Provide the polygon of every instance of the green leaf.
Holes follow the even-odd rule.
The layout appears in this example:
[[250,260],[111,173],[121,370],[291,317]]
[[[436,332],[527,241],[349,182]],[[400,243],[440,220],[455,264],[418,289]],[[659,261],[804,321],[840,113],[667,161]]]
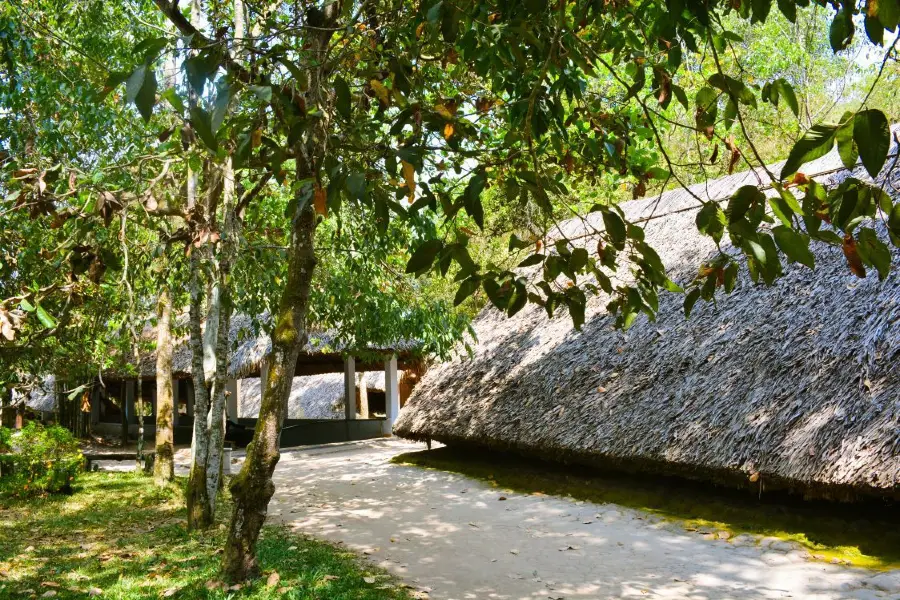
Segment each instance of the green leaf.
[[189,58],[184,61],[184,67],[188,82],[193,90],[198,95],[202,95],[205,84],[207,80],[211,79],[218,66],[209,54],[200,54]]
[[868,37],[873,44],[881,46],[883,43],[884,27],[878,18],[868,15],[866,15],[864,22],[865,31]]
[[161,99],[166,100],[179,115],[183,115],[185,111],[185,107],[181,99],[174,88],[167,88],[160,96]]
[[695,304],[700,297],[702,292],[700,287],[695,287],[686,295],[683,306],[685,315],[686,318],[690,318],[691,313]]
[[231,88],[225,78],[221,78],[217,85],[217,93],[211,116],[211,128],[214,133],[218,131],[225,118],[232,95]]
[[347,177],[346,184],[347,190],[351,196],[351,197],[360,201],[364,201],[366,190],[366,180],[364,174],[356,172],[351,174]]
[[751,0],[751,6],[752,12],[751,23],[761,23],[765,22],[771,9],[771,0]]
[[435,240],[429,240],[421,244],[412,255],[406,266],[406,273],[417,273],[428,269],[433,263],[436,256],[443,246],[441,240],[433,239]]
[[[789,107],[795,116],[799,116],[799,104],[794,90],[790,83],[783,78],[779,78],[774,83],[780,97],[783,97],[788,104]],[[794,7],[793,0],[782,0],[790,3]]]
[[874,15],[885,29],[893,32],[900,22],[900,3],[896,0],[880,0],[874,3],[875,12]]
[[461,282],[461,283],[454,298],[454,306],[457,306],[479,289],[480,285],[480,280],[477,276],[473,276]]
[[888,216],[888,228],[891,240],[895,246],[900,247],[900,202],[893,205],[893,207]]
[[783,15],[792,23],[796,23],[796,5],[794,0],[778,0],[778,6]]
[[626,227],[624,221],[614,212],[609,210],[602,213],[605,229],[614,247],[620,250],[624,248],[624,244],[626,240]]
[[250,85],[249,88],[259,99],[265,103],[271,103],[273,91],[271,86],[267,85]]
[[727,219],[724,212],[716,202],[707,202],[698,212],[695,222],[698,230],[703,234],[712,237],[717,244],[721,241]]
[[155,74],[153,70],[149,70],[143,79],[142,85],[135,98],[134,102],[145,122],[149,122],[156,101],[157,81]]
[[883,281],[889,274],[891,267],[891,253],[888,247],[877,237],[877,233],[872,228],[861,228],[857,235],[858,242],[857,247],[859,255],[863,262],[871,266],[874,266],[878,273],[879,279]]
[[470,179],[464,192],[464,205],[467,212],[473,219],[481,230],[484,228],[484,212],[480,197],[481,193],[485,186],[486,182],[486,174],[483,169],[479,169]]
[[887,119],[881,111],[873,109],[858,112],[854,120],[853,131],[853,138],[859,151],[859,155],[866,170],[872,178],[876,178],[880,172],[886,160],[890,145],[890,131]]
[[101,99],[104,98],[122,83],[127,81],[131,74],[127,72],[123,71],[121,72],[111,72],[105,82],[104,87],[100,95]]
[[507,306],[507,316],[512,317],[523,308],[527,302],[527,291],[524,284],[517,281],[513,288],[512,293]]
[[39,303],[36,306],[36,314],[38,319],[43,326],[49,329],[55,328],[57,325],[57,321],[47,313],[43,307]]
[[811,269],[815,269],[815,257],[809,249],[810,239],[808,235],[798,232],[789,227],[781,226],[773,227],[773,232],[776,243],[783,253],[792,261],[805,265]]
[[780,174],[782,181],[797,172],[802,165],[825,155],[830,151],[834,143],[837,126],[833,125],[820,124],[812,127],[792,148]]
[[588,262],[588,251],[584,248],[578,247],[573,249],[569,261],[569,268],[574,272],[578,272],[586,266]]
[[839,126],[836,132],[835,137],[837,144],[838,152],[843,164],[847,169],[851,169],[855,168],[859,155],[858,147],[853,137],[855,119],[854,114],[850,111],[846,111],[839,121]]
[[517,268],[527,267],[542,263],[545,259],[545,255],[541,254],[532,254],[527,257],[517,265]]
[[520,239],[514,232],[510,237],[508,248],[509,252],[526,248],[532,246],[532,242],[525,240]]
[[336,77],[335,81],[336,107],[340,115],[345,119],[350,119],[351,115],[351,93],[347,83],[342,77]]
[[193,106],[190,111],[191,123],[201,140],[215,153],[218,149],[218,145],[217,140],[212,128],[210,114],[202,108],[198,106]]
[[20,303],[20,305],[19,305],[21,309],[27,312],[33,312],[35,311],[35,307],[28,300],[23,298]]
[[729,224],[733,224],[739,221],[745,217],[751,207],[765,202],[765,196],[755,185],[745,185],[738,189],[729,200],[725,213]]
[[134,103],[143,86],[147,71],[147,65],[142,65],[133,71],[126,81],[126,103]]
[[831,47],[835,53],[848,47],[853,37],[854,28],[851,14],[844,9],[840,9],[836,14],[831,24],[829,32],[829,39]]

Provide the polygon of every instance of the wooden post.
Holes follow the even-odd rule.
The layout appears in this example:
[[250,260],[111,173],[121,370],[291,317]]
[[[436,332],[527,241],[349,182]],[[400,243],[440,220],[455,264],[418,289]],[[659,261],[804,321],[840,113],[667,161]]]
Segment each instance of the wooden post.
[[355,358],[352,356],[347,356],[344,361],[344,388],[345,410],[345,416],[346,420],[355,420],[357,415],[356,410],[356,387]]
[[397,420],[400,408],[399,401],[397,359],[395,354],[384,360],[385,376],[385,397],[386,417],[383,426],[383,432],[386,436],[392,434],[393,425]]
[[233,378],[226,381],[225,389],[226,399],[226,410],[227,418],[237,422],[238,415],[238,404],[239,382]]
[[366,419],[370,418],[367,392],[366,377],[366,372],[360,372],[357,381],[357,387],[359,395],[360,405],[360,418]]

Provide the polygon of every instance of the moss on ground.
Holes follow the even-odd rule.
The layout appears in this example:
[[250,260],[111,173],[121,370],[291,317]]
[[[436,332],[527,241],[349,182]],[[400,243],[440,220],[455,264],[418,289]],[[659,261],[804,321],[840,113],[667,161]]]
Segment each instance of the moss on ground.
[[715,487],[672,477],[647,476],[599,471],[589,468],[548,463],[500,452],[450,447],[398,455],[392,462],[454,472],[485,481],[498,488],[529,494],[537,493],[562,496],[598,503],[612,503],[649,512],[669,520],[679,521],[686,529],[707,532],[726,531],[733,535],[744,533],[774,537],[799,543],[819,559],[829,561],[836,559],[858,566],[877,569],[900,568],[900,514],[899,507],[872,503],[841,505],[823,502],[808,502],[783,496],[765,495],[759,499],[740,491]]
[[[229,590],[220,583],[218,573],[225,533],[224,526],[193,534],[186,530],[182,483],[158,489],[148,477],[132,473],[89,473],[81,476],[74,494],[0,504],[0,598],[40,597],[51,591],[60,599],[85,598],[90,594],[121,600],[175,598],[179,600],[233,598],[295,600],[320,599],[410,600],[410,595],[383,571],[366,566],[356,555],[329,544],[300,536],[278,527],[265,527],[258,550],[264,577],[241,587]],[[227,496],[219,505],[218,522],[224,522],[229,510]]]

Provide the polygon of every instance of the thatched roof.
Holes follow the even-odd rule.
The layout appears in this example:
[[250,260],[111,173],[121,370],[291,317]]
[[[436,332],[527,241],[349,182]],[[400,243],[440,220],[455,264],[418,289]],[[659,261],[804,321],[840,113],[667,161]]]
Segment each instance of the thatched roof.
[[[873,273],[861,280],[851,274],[840,249],[815,242],[816,270],[785,264],[785,276],[772,287],[753,284],[744,273],[731,295],[719,295],[715,304],[698,303],[688,321],[682,313],[682,295],[666,294],[660,299],[659,320],[650,323],[643,315],[628,332],[615,330],[603,296],[590,299],[582,332],[575,332],[567,313],[549,319],[542,308],[531,304],[510,319],[488,306],[473,323],[478,341],[472,359],[462,356],[428,370],[402,412],[393,432],[403,437],[477,444],[581,462],[674,472],[746,485],[784,486],[834,496],[851,496],[859,492],[900,497],[900,274],[895,266],[884,283]],[[685,285],[695,276],[699,264],[716,251],[711,239],[698,234],[694,223],[698,204],[684,189],[622,205],[630,220],[658,216],[644,223],[647,241],[658,251],[673,280]],[[703,198],[725,199],[741,185],[756,184],[756,176],[748,171],[694,187],[691,191]],[[834,152],[802,169],[808,174],[836,170],[825,178],[833,184],[849,175]],[[580,221],[572,220],[561,226],[571,236],[587,231]],[[900,177],[886,186],[896,198]],[[600,218],[589,218],[590,226],[603,229]],[[582,240],[589,249],[597,244],[588,237]],[[868,180],[860,168],[853,175]]]
[[[294,377],[289,398],[287,419],[344,419],[344,390],[342,373],[327,373],[312,376]],[[254,417],[259,414],[261,398],[260,378],[242,379],[240,386],[239,411],[240,416]],[[367,389],[385,391],[385,376],[383,372],[365,372],[364,379]]]
[[[52,412],[56,410],[57,399],[56,396],[56,384],[55,377],[51,375],[43,377],[38,385],[30,392],[25,399],[25,405],[33,410],[47,412]],[[12,400],[14,404],[21,401],[23,397],[23,393],[17,390],[13,390]]]
[[[236,315],[231,320],[229,335],[229,346],[232,350],[229,366],[228,375],[232,378],[259,377],[261,360],[268,354],[271,347],[271,338],[258,323],[268,321],[269,317],[265,315],[254,321],[247,315]],[[347,349],[333,331],[314,331],[309,333],[309,338],[298,359],[298,375],[301,363],[309,363],[309,372],[332,372],[339,369],[342,362],[342,355]],[[176,341],[173,353],[173,376],[177,378],[190,377],[192,357],[188,336],[186,336]],[[404,357],[416,355],[421,345],[414,340],[400,340],[387,347],[368,346],[366,350],[373,353],[396,353]],[[154,377],[156,372],[156,351],[141,355],[140,375],[145,378]],[[147,326],[142,334],[145,339],[156,341],[156,328]]]

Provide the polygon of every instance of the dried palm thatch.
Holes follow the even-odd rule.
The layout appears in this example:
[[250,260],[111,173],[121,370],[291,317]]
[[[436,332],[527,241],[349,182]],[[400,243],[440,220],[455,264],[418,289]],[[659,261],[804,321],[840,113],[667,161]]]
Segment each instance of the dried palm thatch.
[[[327,373],[318,375],[294,377],[288,402],[288,419],[345,419],[344,400],[344,377],[342,373]],[[254,417],[259,414],[261,398],[260,378],[250,378],[241,380],[239,404],[240,402],[239,414],[243,417]],[[368,390],[385,391],[385,376],[383,372],[368,372],[363,375],[363,382]]]
[[[427,371],[393,429],[400,437],[479,445],[578,462],[681,474],[760,489],[782,487],[812,495],[842,498],[870,495],[900,498],[900,278],[896,267],[882,283],[872,274],[861,280],[851,274],[840,249],[815,242],[816,270],[787,264],[784,277],[771,287],[753,284],[745,274],[732,294],[718,297],[716,304],[697,304],[689,320],[682,315],[682,295],[668,294],[661,298],[657,322],[642,317],[628,332],[615,330],[603,296],[590,299],[582,332],[575,332],[566,313],[549,319],[541,307],[529,305],[511,319],[489,306],[474,321],[478,342],[472,359],[462,356]],[[685,284],[696,275],[698,265],[716,251],[710,239],[699,234],[694,224],[698,203],[687,191],[679,190],[622,205],[631,221],[643,219],[648,243],[658,251],[673,280]],[[691,188],[701,199],[725,199],[741,185],[758,183],[756,173],[745,172]],[[834,153],[805,166],[806,174],[834,171],[819,179],[834,184],[849,175]],[[592,249],[591,228],[602,229],[602,220],[568,221],[560,227],[569,237],[583,235],[584,246]],[[888,190],[896,198],[900,180],[885,182]],[[867,180],[861,169],[853,175]]]

